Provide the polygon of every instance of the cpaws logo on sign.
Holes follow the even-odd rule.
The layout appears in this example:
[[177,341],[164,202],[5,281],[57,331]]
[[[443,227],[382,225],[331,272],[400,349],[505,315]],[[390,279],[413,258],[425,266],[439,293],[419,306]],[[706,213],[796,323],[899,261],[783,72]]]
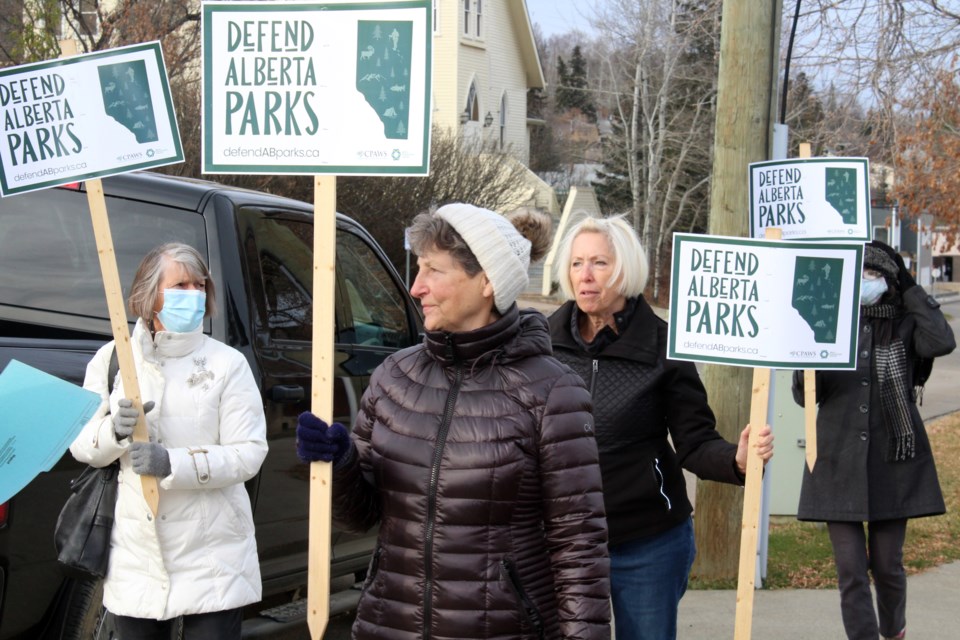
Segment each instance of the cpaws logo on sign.
[[139,152],[133,153],[128,153],[117,156],[117,161],[122,162],[129,162],[139,160],[143,158],[144,154]]
[[388,156],[387,152],[382,150],[357,150],[357,156],[362,159],[373,160],[385,160]]

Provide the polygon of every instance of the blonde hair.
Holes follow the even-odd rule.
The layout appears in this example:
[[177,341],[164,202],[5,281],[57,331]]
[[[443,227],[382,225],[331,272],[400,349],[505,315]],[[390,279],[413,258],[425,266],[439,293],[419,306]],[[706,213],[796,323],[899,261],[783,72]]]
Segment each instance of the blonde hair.
[[649,269],[647,257],[634,229],[625,219],[624,215],[606,218],[586,214],[567,231],[561,242],[555,264],[556,276],[565,297],[569,300],[575,299],[575,293],[570,277],[570,266],[572,258],[572,244],[578,236],[584,233],[599,233],[606,239],[612,253],[613,271],[607,286],[617,286],[618,293],[626,297],[637,297],[643,293],[648,279]]

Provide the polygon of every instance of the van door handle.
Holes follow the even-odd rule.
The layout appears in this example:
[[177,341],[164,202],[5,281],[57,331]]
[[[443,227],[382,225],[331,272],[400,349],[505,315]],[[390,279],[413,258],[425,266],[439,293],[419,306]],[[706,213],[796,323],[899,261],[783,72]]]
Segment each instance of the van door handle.
[[283,403],[295,403],[303,400],[305,396],[305,389],[300,385],[275,385],[270,390],[270,397],[274,402]]

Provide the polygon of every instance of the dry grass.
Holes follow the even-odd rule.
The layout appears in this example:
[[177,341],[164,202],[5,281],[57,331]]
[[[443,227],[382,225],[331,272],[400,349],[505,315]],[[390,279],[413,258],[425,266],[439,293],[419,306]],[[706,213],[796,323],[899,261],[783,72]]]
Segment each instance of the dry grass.
[[[927,427],[947,508],[946,515],[911,520],[908,525],[907,537],[904,548],[904,562],[908,574],[915,574],[929,568],[960,559],[960,545],[955,541],[960,540],[960,411],[927,423]],[[825,526],[818,523],[801,522],[789,517],[773,517],[770,526],[767,578],[763,587],[771,589],[802,588],[836,588],[836,576],[829,537]],[[708,581],[693,577],[690,583],[691,589],[736,589],[736,580]]]
[[[960,558],[960,546],[956,542],[960,537],[960,411],[930,422],[927,426],[947,507],[947,513],[941,516],[911,520],[908,526],[907,538],[904,549],[904,562],[908,574],[913,574]],[[789,518],[779,518],[771,522],[767,580],[765,584],[766,588],[835,588],[836,577],[829,538],[825,526],[815,523],[803,523]]]

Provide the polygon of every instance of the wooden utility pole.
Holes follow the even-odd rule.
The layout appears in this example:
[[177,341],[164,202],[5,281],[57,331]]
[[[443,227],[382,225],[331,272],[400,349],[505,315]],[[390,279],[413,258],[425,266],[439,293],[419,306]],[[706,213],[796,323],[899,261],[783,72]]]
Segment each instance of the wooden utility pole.
[[[749,202],[748,163],[769,159],[776,104],[781,6],[777,0],[725,0],[723,4],[709,231],[711,235],[746,237],[749,233]],[[743,490],[726,484],[699,481],[697,489],[695,528],[698,553],[693,574],[706,579],[734,581],[738,574]],[[704,380],[710,403],[717,417],[718,431],[729,441],[737,443],[741,429],[749,422],[753,376],[752,369],[707,364],[704,371]]]

